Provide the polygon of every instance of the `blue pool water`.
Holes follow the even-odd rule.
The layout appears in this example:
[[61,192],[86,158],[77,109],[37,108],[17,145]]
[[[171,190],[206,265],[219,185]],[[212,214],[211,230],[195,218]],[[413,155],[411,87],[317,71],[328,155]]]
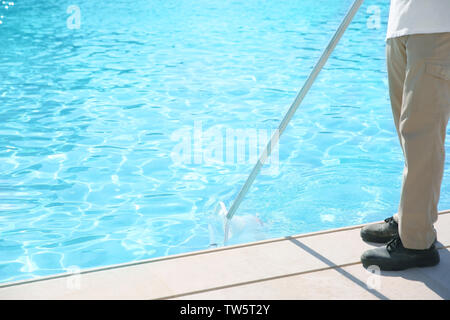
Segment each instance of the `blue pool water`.
[[[45,1],[17,0],[12,6],[0,8],[0,228],[0,283],[65,272],[70,267],[90,268],[204,249],[214,242],[221,246],[221,218],[213,212],[219,200],[229,206],[252,168],[253,161],[208,161],[202,157],[205,146],[195,146],[196,132],[212,129],[225,140],[228,129],[269,133],[276,128],[352,2],[321,0],[284,1],[274,0],[139,0],[131,1],[49,0]],[[236,215],[231,244],[365,223],[382,219],[396,212],[401,183],[402,158],[390,111],[385,68],[384,43],[389,2],[382,0],[367,0],[346,33],[281,139],[279,150],[270,167],[258,177]],[[180,145],[180,137],[187,137],[191,144],[191,161],[175,162],[174,153]],[[445,173],[439,208],[448,208],[450,203],[449,175]],[[66,11],[71,4],[79,8],[80,20],[72,20],[74,11]],[[381,13],[379,27],[373,20],[377,10]]]

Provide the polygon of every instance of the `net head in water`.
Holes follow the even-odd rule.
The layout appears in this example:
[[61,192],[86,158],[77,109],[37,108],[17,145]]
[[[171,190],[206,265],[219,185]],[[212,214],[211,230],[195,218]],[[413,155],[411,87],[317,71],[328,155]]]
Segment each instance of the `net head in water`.
[[234,217],[228,220],[226,217],[227,212],[225,204],[220,201],[214,214],[211,218],[208,226],[210,239],[210,248],[218,247],[220,245],[238,244],[248,242],[258,241],[266,238],[264,231],[264,224],[261,218],[257,215],[244,214],[232,216]]

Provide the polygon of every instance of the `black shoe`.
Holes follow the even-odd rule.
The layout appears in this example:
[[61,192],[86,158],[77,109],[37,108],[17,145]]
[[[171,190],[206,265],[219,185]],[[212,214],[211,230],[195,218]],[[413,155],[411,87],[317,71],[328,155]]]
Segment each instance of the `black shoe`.
[[366,226],[362,228],[360,233],[361,237],[364,241],[378,243],[386,243],[399,235],[398,230],[398,225],[394,218],[390,216],[390,218],[385,219],[383,223],[379,223]]
[[438,251],[433,244],[429,249],[421,250],[417,250],[404,248],[399,237],[396,237],[385,246],[365,251],[361,257],[361,261],[364,267],[366,268],[373,265],[378,266],[382,270],[387,270],[396,271],[416,267],[427,267],[436,265],[439,263],[440,259]]

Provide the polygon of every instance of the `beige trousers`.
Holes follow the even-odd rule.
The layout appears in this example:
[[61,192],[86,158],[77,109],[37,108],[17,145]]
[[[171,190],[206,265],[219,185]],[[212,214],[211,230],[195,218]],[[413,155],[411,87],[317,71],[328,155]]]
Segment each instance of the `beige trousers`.
[[433,34],[417,34],[388,39],[386,49],[390,98],[395,125],[405,159],[400,203],[398,213],[394,216],[399,224],[399,233],[404,247],[412,249],[426,249],[430,247],[436,238],[436,232],[433,225],[437,220],[438,206],[445,159],[445,150],[444,145],[447,125],[450,113],[450,33],[435,33]]

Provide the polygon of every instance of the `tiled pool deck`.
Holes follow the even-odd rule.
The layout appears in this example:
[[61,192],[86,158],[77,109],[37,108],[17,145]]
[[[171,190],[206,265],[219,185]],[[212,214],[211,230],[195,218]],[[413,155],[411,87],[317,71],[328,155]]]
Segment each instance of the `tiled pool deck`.
[[374,246],[361,241],[359,234],[361,226],[356,226],[320,232],[202,251],[84,271],[78,275],[63,275],[0,285],[0,299],[236,299],[438,299],[450,299],[450,211],[440,212],[436,226],[441,263],[435,267],[411,269],[399,272],[383,272],[378,276],[366,271],[360,263],[360,256],[363,251]]

